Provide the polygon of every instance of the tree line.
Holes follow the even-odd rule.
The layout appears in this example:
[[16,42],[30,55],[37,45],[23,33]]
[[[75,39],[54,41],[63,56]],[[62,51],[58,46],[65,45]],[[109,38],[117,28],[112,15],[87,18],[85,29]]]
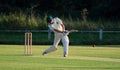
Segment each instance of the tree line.
[[71,15],[73,17],[80,17],[81,15],[81,13],[82,9],[87,8],[88,10],[88,14],[89,12],[88,16],[91,18],[103,17],[108,18],[118,18],[120,17],[119,8],[120,10],[120,5],[118,1],[116,0],[0,0],[0,12],[2,13],[9,14],[11,12],[15,12],[24,11],[24,12],[26,11],[31,13],[43,15],[41,14],[45,13],[56,16],[61,16],[61,15],[66,17],[67,16]]
[[[12,30],[21,29],[25,30],[28,29],[47,29],[46,18],[48,15],[52,15],[52,16],[56,17],[56,16],[61,18],[62,19],[65,24],[66,22],[66,27],[69,28],[71,27],[75,29],[82,30],[80,29],[85,29],[90,30],[102,28],[103,29],[112,29],[119,30],[120,28],[120,23],[119,19],[120,17],[119,8],[120,10],[119,2],[116,0],[0,0],[0,29],[14,29]],[[84,20],[86,23],[87,24],[82,24],[83,22]]]

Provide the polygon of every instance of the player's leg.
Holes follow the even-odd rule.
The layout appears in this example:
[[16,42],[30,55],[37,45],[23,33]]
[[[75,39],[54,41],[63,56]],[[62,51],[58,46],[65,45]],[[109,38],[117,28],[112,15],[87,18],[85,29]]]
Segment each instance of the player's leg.
[[56,51],[57,49],[57,47],[61,39],[61,36],[59,34],[55,34],[54,42],[52,46],[44,51],[42,55],[46,54],[50,52]]
[[62,37],[63,49],[64,57],[67,57],[68,56],[69,46],[69,40],[68,36],[64,36]]

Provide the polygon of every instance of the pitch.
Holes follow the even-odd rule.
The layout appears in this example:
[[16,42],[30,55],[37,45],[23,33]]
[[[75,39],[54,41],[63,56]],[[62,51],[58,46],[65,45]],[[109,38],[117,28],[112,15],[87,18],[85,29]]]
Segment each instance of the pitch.
[[63,57],[62,52],[63,54],[62,48],[63,47],[59,46],[57,51],[55,52],[50,53],[44,56],[41,55],[44,49],[49,47],[49,45],[33,45],[33,51],[32,49],[33,54],[30,56],[28,56],[24,55],[24,45],[0,45],[0,69],[3,70],[119,70],[120,68],[120,45],[106,45],[93,47],[91,46],[70,46],[69,51],[69,56],[67,57]]

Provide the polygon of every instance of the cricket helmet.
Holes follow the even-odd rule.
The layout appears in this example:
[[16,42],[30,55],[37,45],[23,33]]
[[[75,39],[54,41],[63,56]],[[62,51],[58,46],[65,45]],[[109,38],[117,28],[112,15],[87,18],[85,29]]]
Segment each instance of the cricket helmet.
[[53,18],[52,16],[48,16],[47,19],[47,23],[50,23]]

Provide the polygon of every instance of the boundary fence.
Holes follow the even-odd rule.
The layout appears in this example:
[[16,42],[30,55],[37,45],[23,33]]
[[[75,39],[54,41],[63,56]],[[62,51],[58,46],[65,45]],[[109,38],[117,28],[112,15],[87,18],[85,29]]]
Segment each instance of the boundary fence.
[[[69,36],[70,40],[70,44],[74,44],[72,45],[77,44],[75,45],[80,44],[84,44],[82,45],[87,44],[120,44],[120,31],[115,31],[113,30],[109,31],[101,29],[97,30],[77,30],[79,31],[75,33],[71,33]],[[53,36],[54,38],[54,33],[49,30],[0,30],[0,44],[10,44],[8,43],[13,44],[23,44],[24,42],[24,33],[27,32],[32,32],[33,34],[33,44],[44,44],[42,45],[47,44],[52,44],[53,38],[54,40]]]
[[[79,30],[78,33],[99,33],[99,40],[102,40],[103,38],[103,34],[106,33],[120,33],[120,31],[105,31],[101,29],[99,30],[94,31],[88,30],[83,31],[85,30]],[[51,31],[49,30],[0,30],[0,32],[46,32],[44,33],[48,32],[48,40],[52,39],[51,38]]]

